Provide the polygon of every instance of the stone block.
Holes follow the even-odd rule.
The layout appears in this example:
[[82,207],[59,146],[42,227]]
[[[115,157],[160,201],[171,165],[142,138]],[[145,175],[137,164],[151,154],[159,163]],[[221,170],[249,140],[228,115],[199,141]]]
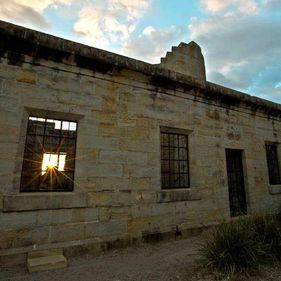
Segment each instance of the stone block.
[[12,213],[0,213],[0,228],[3,229],[12,229],[30,227],[34,227],[36,224],[36,212],[14,212]]
[[[91,191],[111,191],[124,190],[128,190],[130,187],[131,186],[129,178],[127,178],[123,176],[124,177],[92,177],[88,178],[89,185],[91,184],[94,186]],[[91,193],[91,195],[95,196],[95,193]]]
[[91,176],[94,177],[122,177],[123,172],[123,168],[121,164],[96,164],[94,163],[90,165],[87,163],[85,163],[84,166],[78,167],[77,168],[77,173],[81,173],[84,169],[85,170],[91,171]]
[[8,65],[5,63],[3,63],[0,68],[0,78],[7,79],[14,79],[16,76],[16,70],[19,69],[15,66]]
[[102,163],[126,163],[127,161],[127,154],[126,152],[118,151],[111,151],[101,150],[99,154],[99,162]]
[[39,245],[46,244],[49,242],[49,227],[40,227],[36,227],[31,229],[23,229],[17,230],[15,239],[13,239],[12,245],[14,248],[31,246],[35,247]]
[[92,204],[95,206],[126,206],[131,204],[131,198],[130,191],[118,191],[114,192],[110,191],[103,191],[99,192],[91,193],[92,199]]
[[175,218],[173,215],[169,215],[165,214],[165,215],[150,216],[144,217],[134,218],[128,221],[128,233],[132,234],[134,236],[144,231],[153,231],[158,228],[160,232],[161,231],[167,231],[173,227],[175,226]]
[[168,219],[168,217],[173,217],[175,212],[175,207],[171,204],[165,203],[167,204],[159,204],[152,203],[148,204],[144,204],[138,205],[132,207],[132,216],[133,218],[150,217],[162,216],[166,215]]
[[125,220],[115,220],[117,221],[100,222],[88,223],[86,224],[85,235],[86,238],[97,237],[109,236],[126,234],[127,232],[127,221]]
[[18,143],[19,133],[19,127],[13,126],[7,125],[9,124],[5,124],[1,126],[0,131],[0,144],[1,142],[8,143]]
[[119,142],[118,138],[112,137],[105,137],[90,135],[83,135],[83,133],[82,133],[77,143],[77,147],[86,148],[102,149],[107,150],[118,150],[119,146]]
[[119,129],[121,127],[135,127],[136,125],[136,119],[128,117],[125,117],[121,119],[118,119],[118,125]]
[[[7,175],[9,176],[14,173],[13,172],[15,165],[15,161],[14,157],[11,157],[10,159],[6,159],[1,161],[2,162],[1,165],[0,176],[7,176]],[[10,157],[6,155],[3,155],[3,157],[5,157],[9,158]]]
[[157,167],[151,167],[136,165],[130,165],[129,167],[129,171],[130,177],[133,177],[138,178],[136,177],[145,178],[152,178],[158,175],[159,171],[159,168]]
[[131,192],[131,199],[133,204],[151,203],[155,203],[156,201],[156,193],[155,191],[145,190],[136,190]]
[[38,211],[37,214],[37,224],[40,225],[54,225],[59,224],[68,223],[72,221],[72,210],[70,209],[63,209],[57,210],[59,209],[55,209],[53,210],[46,210]]
[[112,112],[116,112],[117,110],[117,104],[118,106],[116,96],[105,96],[103,97],[102,110],[105,111]]
[[16,229],[10,230],[12,229],[1,229],[0,232],[0,249],[8,249],[12,248],[13,242],[16,238],[17,239],[18,230]]
[[11,112],[15,113],[18,112],[19,108],[19,99],[16,97],[12,97],[7,95],[7,96],[0,95],[0,107],[1,111]]
[[24,193],[18,194],[4,195],[3,210],[11,212],[12,211],[34,210],[55,209],[63,209],[79,207],[87,207],[88,203],[87,193],[77,193],[71,192],[69,193]]
[[152,165],[159,166],[161,162],[161,154],[157,152],[158,153],[149,153],[148,156],[148,164],[149,162],[151,166]]
[[0,255],[0,263],[1,267],[6,267],[21,266],[25,267],[26,266],[27,254],[25,253],[15,253],[17,254],[5,255]]
[[20,82],[32,84],[36,84],[37,80],[37,74],[34,72],[26,70],[21,70],[16,73],[16,79],[19,83]]
[[199,200],[201,199],[200,190],[164,190],[157,192],[157,202],[160,203],[172,202],[181,201],[190,201]]
[[75,222],[82,222],[97,221],[98,219],[99,214],[99,210],[96,208],[78,208],[72,210],[72,221]]
[[145,140],[149,139],[150,135],[149,132],[146,127],[131,127],[127,128],[127,137],[130,139],[141,140]]
[[[78,106],[89,107],[92,109],[100,109],[101,107],[102,100],[101,98],[97,96],[89,95],[79,92],[79,95],[78,93],[66,92],[59,92],[56,97],[60,103],[67,105],[73,105]],[[73,91],[73,89],[69,88],[69,91]]]
[[[151,189],[150,185],[151,183],[151,179],[149,178],[144,178],[146,177],[140,178],[135,178],[131,177],[129,186],[132,191],[136,191],[138,190],[140,191],[149,190]],[[158,190],[158,187],[157,188]]]
[[158,152],[160,148],[159,149],[159,144],[151,141],[145,140],[137,140],[126,138],[122,138],[120,141],[120,150],[124,151],[128,151],[145,152],[143,153],[152,152]]
[[82,240],[84,237],[84,232],[85,224],[83,223],[71,223],[69,224],[65,224],[53,226],[51,228],[51,240],[53,243],[60,242],[78,240]]
[[65,257],[63,256],[62,251],[52,250],[48,250],[50,251],[46,251],[32,252],[28,254],[27,263],[27,267],[29,272],[36,272],[48,270],[52,270],[65,268],[67,265],[67,261]]
[[27,228],[11,229],[1,229],[0,232],[0,249],[9,249],[21,247],[31,246],[43,244],[47,244],[48,243],[49,233],[49,228],[47,227],[39,227],[29,228],[25,227]]
[[126,220],[130,218],[131,216],[131,207],[127,207],[121,206],[123,207],[117,207],[112,206],[108,207],[99,207],[99,221],[104,222],[102,221],[119,220]]
[[148,162],[148,157],[147,153],[143,152],[135,152],[131,151],[127,153],[127,160],[128,164],[133,164],[138,165],[138,164],[142,165],[146,165]]

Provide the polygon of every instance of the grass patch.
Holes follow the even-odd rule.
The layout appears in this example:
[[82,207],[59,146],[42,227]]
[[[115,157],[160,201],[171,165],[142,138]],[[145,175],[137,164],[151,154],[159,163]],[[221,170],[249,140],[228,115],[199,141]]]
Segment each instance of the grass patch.
[[225,273],[231,275],[235,273],[246,273],[262,265],[267,264],[272,260],[272,256],[270,252],[269,245],[263,242],[263,240],[256,230],[256,224],[246,219],[239,219],[239,220],[228,223],[223,222],[212,232],[209,238],[205,241],[200,250],[202,264],[210,270]]
[[233,276],[237,274],[248,275],[252,273],[256,274],[256,270],[262,266],[267,265],[276,265],[276,262],[281,262],[281,212],[275,215],[257,216],[239,218],[228,223],[224,222],[212,230],[208,238],[203,243],[200,250],[200,263],[203,267],[217,275],[224,275]]
[[281,223],[280,218],[281,218],[279,214],[275,215],[265,216],[256,216],[250,219],[249,223],[253,224],[256,234],[256,239],[263,243],[265,245],[267,245],[269,253],[270,253],[275,260],[280,261],[281,261]]

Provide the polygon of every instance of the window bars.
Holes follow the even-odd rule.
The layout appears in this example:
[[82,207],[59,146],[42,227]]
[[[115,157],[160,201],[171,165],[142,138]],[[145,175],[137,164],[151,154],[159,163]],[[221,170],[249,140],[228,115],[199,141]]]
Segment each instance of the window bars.
[[77,127],[77,122],[54,119],[49,119],[30,116],[28,122],[22,170],[20,190],[23,191],[30,191],[34,192],[39,191],[72,191],[73,189],[76,147]]
[[189,187],[189,176],[188,153],[188,136],[183,134],[179,134],[170,132],[161,132],[161,170],[162,188],[164,189],[181,188],[185,188]]

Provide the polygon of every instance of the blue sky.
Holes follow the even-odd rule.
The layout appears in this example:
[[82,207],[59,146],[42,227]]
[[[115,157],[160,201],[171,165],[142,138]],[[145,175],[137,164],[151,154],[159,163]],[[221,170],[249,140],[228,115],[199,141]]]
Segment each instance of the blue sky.
[[207,74],[207,80],[257,96],[281,103],[281,0],[199,0],[193,1],[183,0],[42,0],[1,0],[0,13],[0,18],[4,20],[75,41],[142,60],[152,63],[158,63],[161,57],[174,46],[178,45],[181,41],[186,42],[194,40],[201,46],[205,59]]

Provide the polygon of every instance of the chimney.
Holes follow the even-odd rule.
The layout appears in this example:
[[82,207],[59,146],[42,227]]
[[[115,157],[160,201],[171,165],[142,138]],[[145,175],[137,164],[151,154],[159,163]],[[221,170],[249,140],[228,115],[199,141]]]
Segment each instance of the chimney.
[[197,79],[206,81],[205,65],[203,56],[199,45],[192,40],[189,44],[181,42],[178,47],[172,47],[172,52],[167,52],[165,57],[161,58],[161,62],[158,66],[171,70],[187,75],[191,76]]

